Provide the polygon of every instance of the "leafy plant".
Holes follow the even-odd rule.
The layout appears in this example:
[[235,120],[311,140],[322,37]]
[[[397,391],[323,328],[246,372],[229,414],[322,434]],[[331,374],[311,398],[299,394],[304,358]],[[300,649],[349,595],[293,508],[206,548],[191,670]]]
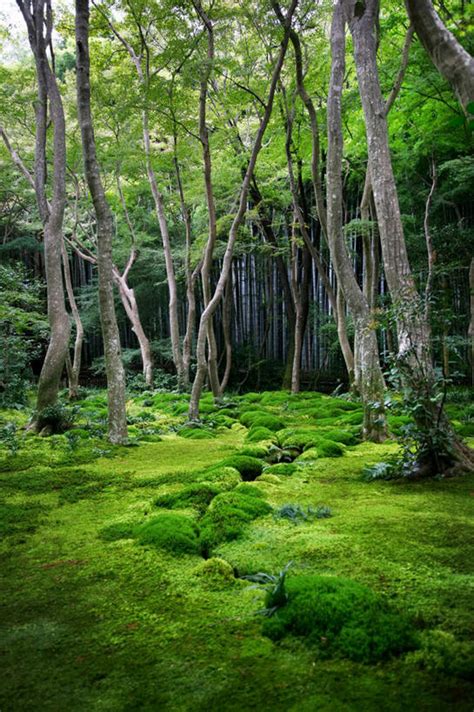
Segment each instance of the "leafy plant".
[[286,590],[286,575],[293,562],[289,561],[285,566],[278,574],[274,575],[262,572],[251,575],[246,575],[241,578],[258,584],[254,587],[266,591],[265,603],[265,607],[256,613],[269,617],[273,616],[279,608],[285,606],[288,600],[288,594]]

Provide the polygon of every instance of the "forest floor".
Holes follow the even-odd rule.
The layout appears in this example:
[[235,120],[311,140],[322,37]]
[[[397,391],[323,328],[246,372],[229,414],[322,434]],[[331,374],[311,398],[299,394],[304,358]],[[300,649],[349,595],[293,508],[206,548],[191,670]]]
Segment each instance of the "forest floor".
[[[215,410],[208,395],[203,399],[204,427],[196,430],[185,426],[186,397],[169,394],[144,395],[129,402],[130,432],[136,446],[113,448],[102,440],[105,394],[99,393],[82,400],[75,435],[12,439],[0,462],[0,499],[2,606],[0,710],[46,711],[193,710],[396,711],[473,710],[474,687],[468,678],[474,669],[472,576],[474,560],[473,477],[418,482],[363,480],[362,470],[396,453],[397,444],[356,444],[361,414],[356,404],[315,394],[251,394],[233,399],[223,409]],[[288,580],[310,573],[349,578],[366,586],[412,621],[417,641],[415,649],[370,665],[327,651],[299,637],[287,636],[277,643],[262,634],[263,593],[241,576],[263,572],[276,574],[291,560]],[[213,498],[240,492],[249,498],[249,486],[268,507],[261,516],[233,519],[231,527],[212,525]],[[150,535],[144,524],[165,515],[177,531],[165,537]],[[261,472],[255,460],[265,466],[277,459],[294,459],[293,466],[274,466]],[[23,424],[25,415],[3,411],[1,418]],[[403,416],[392,416],[393,430],[403,426]],[[242,486],[231,459],[248,483]]]

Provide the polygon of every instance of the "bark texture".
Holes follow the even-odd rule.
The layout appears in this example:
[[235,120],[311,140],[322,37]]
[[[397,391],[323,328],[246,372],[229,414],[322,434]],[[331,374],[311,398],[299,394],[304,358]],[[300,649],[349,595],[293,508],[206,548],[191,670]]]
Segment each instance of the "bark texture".
[[[66,194],[66,149],[65,122],[62,101],[55,77],[47,57],[47,47],[51,44],[52,24],[51,0],[35,0],[28,2],[17,0],[28,30],[29,43],[35,60],[38,94],[35,110],[36,120],[35,161],[34,184],[38,207],[44,230],[44,247],[47,290],[47,306],[50,334],[48,347],[39,378],[36,413],[31,425],[32,429],[42,429],[41,411],[56,404],[69,344],[70,324],[66,309],[62,269],[63,223]],[[53,128],[53,166],[52,199],[48,201],[46,193],[47,172],[46,159],[46,136],[48,120],[48,100]]]
[[422,44],[439,72],[451,85],[461,105],[465,110],[468,103],[474,101],[474,59],[462,46],[450,31],[446,28],[435,9],[431,0],[406,0],[406,6],[409,17]]
[[342,153],[343,149],[342,122],[342,96],[345,68],[345,31],[344,10],[341,0],[337,0],[334,7],[331,31],[331,75],[328,99],[328,116],[327,120],[328,142],[327,169],[327,228],[328,240],[335,269],[346,302],[353,316],[356,334],[354,359],[355,365],[355,380],[364,405],[364,438],[377,442],[382,441],[386,436],[386,428],[383,402],[384,381],[380,366],[375,322],[367,301],[356,280],[343,233]]
[[99,302],[104,348],[107,383],[108,405],[108,432],[110,441],[114,443],[124,442],[127,438],[125,384],[125,374],[121,356],[121,346],[114,304],[112,251],[113,217],[106,198],[100,175],[96,152],[91,110],[90,90],[89,25],[89,0],[76,0],[76,72],[78,112],[86,177],[93,203],[97,222],[98,240],[98,250],[97,259],[99,283]]

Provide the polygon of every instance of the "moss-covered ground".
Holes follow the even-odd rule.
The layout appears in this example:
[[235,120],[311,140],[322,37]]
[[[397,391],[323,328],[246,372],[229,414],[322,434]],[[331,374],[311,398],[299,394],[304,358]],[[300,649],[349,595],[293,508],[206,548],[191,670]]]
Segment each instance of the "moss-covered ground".
[[[4,447],[0,461],[0,500],[2,603],[0,709],[37,711],[214,710],[371,711],[470,710],[474,709],[473,652],[474,477],[419,482],[363,481],[362,469],[395,453],[398,444],[357,444],[361,413],[356,404],[315,394],[252,394],[234,398],[217,410],[207,395],[202,402],[203,424],[198,428],[186,426],[186,397],[169,394],[148,394],[129,402],[131,447],[113,448],[103,440],[104,395],[100,393],[81,401],[77,428],[68,434],[46,438],[20,435],[26,415],[3,412],[3,421],[17,421],[19,440]],[[274,642],[262,635],[262,618],[255,613],[262,607],[264,594],[241,577],[261,571],[276,573],[291,561],[288,577],[317,574],[349,578],[369,588],[412,621],[419,649],[372,665],[326,654],[300,637]],[[199,548],[200,521],[209,522],[243,499],[248,503],[246,519],[231,509],[237,525],[235,537],[213,540],[211,552]],[[285,504],[329,508],[331,516],[293,521],[277,514]],[[236,455],[260,459],[264,469],[243,486],[233,464]],[[179,525],[164,547],[145,525],[160,516]],[[250,488],[257,488],[269,507],[249,507]],[[162,498],[203,482],[204,490],[188,489],[183,497]],[[173,550],[175,534],[193,542]],[[295,467],[274,467],[291,460]]]

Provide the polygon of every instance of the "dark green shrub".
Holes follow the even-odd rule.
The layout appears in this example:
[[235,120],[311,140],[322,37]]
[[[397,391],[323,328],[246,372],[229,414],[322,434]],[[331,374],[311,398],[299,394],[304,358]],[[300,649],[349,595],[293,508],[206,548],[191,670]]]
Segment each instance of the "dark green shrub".
[[221,490],[217,487],[210,484],[201,483],[199,484],[194,484],[184,488],[177,493],[160,495],[154,502],[155,506],[164,508],[173,509],[192,507],[196,507],[199,511],[204,512],[214,497],[218,495]]
[[250,481],[254,480],[257,476],[261,474],[263,469],[263,464],[261,460],[253,457],[241,455],[234,455],[218,463],[223,466],[232,467],[238,470],[243,480]]
[[246,524],[251,521],[270,512],[271,508],[257,489],[253,488],[255,492],[250,493],[245,490],[238,489],[221,494],[214,498],[207,512],[200,523],[201,531],[201,545],[203,553],[206,557],[214,547],[225,541],[230,541],[240,537],[243,533]]
[[[398,612],[393,611],[371,590],[353,581],[341,578],[309,575],[286,580],[287,603],[263,623],[263,633],[275,641],[289,634],[304,637],[307,642],[330,654],[337,654],[359,662],[370,663],[396,655],[415,647],[414,635],[407,619]],[[272,604],[268,599],[266,605]]]
[[252,426],[247,435],[245,439],[249,442],[258,442],[266,440],[270,440],[274,439],[274,434],[270,429],[263,427]]
[[140,544],[145,545],[150,545],[159,548],[177,553],[199,553],[199,549],[198,528],[189,518],[182,515],[170,513],[164,513],[135,528],[134,533]]
[[291,476],[297,470],[297,466],[292,463],[279,463],[272,465],[264,470],[264,474],[270,474],[287,476]]

